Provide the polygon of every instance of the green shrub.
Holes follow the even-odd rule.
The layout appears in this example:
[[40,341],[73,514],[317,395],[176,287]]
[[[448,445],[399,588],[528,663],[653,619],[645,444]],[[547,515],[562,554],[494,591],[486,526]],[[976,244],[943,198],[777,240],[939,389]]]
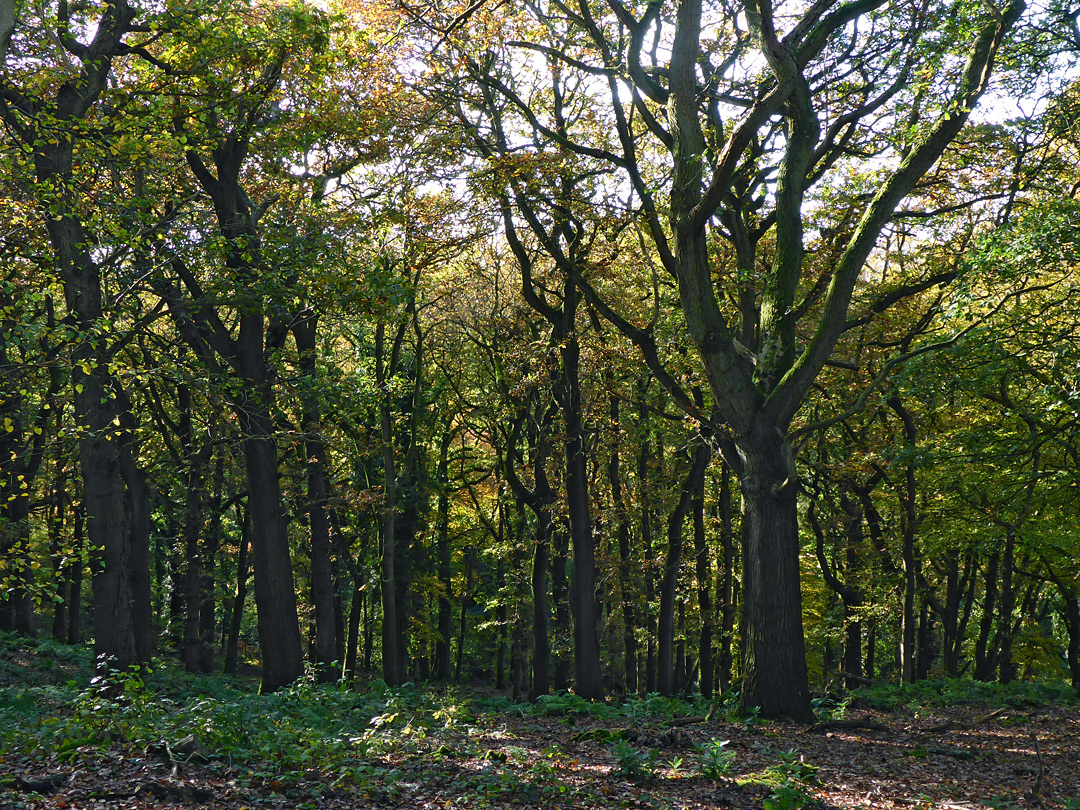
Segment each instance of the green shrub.
[[728,775],[732,770],[736,756],[733,750],[728,748],[729,740],[718,740],[714,738],[707,742],[696,745],[699,774],[708,779],[718,780]]

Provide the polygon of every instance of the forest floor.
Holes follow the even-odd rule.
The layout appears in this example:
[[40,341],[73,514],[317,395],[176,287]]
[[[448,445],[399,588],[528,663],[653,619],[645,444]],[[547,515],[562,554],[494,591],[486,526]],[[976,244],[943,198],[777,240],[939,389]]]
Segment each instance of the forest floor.
[[364,692],[304,683],[277,695],[255,696],[249,683],[163,672],[87,685],[80,655],[45,641],[35,650],[0,642],[0,808],[119,810],[178,807],[345,810],[351,808],[576,808],[618,809],[793,808],[1080,808],[1080,704],[1030,688],[1004,690],[964,681],[934,681],[914,688],[877,690],[819,703],[820,725],[810,727],[722,710],[707,721],[697,713],[708,706],[653,696],[619,705],[589,704],[565,692],[532,704],[516,704],[489,690],[406,688],[392,691],[377,683]]

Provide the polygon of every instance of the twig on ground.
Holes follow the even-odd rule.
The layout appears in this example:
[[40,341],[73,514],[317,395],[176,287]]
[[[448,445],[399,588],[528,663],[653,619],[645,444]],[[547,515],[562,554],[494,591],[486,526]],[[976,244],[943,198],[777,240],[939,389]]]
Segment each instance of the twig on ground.
[[862,729],[874,731],[887,731],[888,727],[879,721],[869,718],[851,718],[849,719],[840,719],[821,721],[809,727],[807,731],[814,732],[821,732],[829,730],[850,729]]
[[970,721],[951,721],[929,728],[930,732],[939,732],[957,730],[970,730],[978,727],[986,722],[999,716],[1008,711],[1008,708],[1003,707],[978,717]]

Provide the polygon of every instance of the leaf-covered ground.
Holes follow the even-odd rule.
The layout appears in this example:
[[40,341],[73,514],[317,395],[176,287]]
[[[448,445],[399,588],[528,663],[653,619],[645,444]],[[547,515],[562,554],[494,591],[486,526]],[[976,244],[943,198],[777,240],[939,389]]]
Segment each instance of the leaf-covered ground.
[[721,705],[709,721],[701,716],[709,707],[653,696],[616,706],[588,704],[567,693],[520,706],[495,693],[457,689],[387,689],[377,683],[363,692],[301,684],[274,696],[256,696],[247,683],[215,678],[192,678],[163,668],[149,677],[116,677],[111,683],[86,685],[84,653],[45,642],[30,651],[8,639],[0,647],[0,807],[7,808],[326,808],[718,808],[1080,808],[1080,707],[1061,692],[1019,686],[1004,690],[957,680],[875,692],[820,705],[823,722],[815,728],[739,715]]

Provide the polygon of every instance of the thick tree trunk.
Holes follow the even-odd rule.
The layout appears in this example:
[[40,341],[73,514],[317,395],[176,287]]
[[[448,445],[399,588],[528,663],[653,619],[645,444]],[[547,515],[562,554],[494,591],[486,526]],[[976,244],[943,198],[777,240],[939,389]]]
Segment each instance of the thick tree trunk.
[[[94,649],[99,668],[125,670],[137,663],[131,607],[130,574],[130,526],[127,513],[126,495],[119,469],[118,445],[99,434],[104,426],[99,426],[94,435],[81,440],[80,459],[83,474],[93,598]],[[84,390],[94,390],[98,387],[83,382]]]
[[241,418],[244,438],[242,442],[248,488],[248,509],[251,521],[255,594],[260,644],[263,658],[261,689],[264,693],[273,692],[291,683],[303,674],[302,647],[286,520],[282,505],[278,468],[278,450],[269,415],[261,403],[251,402]]
[[788,716],[800,721],[813,720],[806,667],[801,603],[795,469],[791,446],[779,432],[762,426],[761,431],[738,446],[741,463],[740,480],[743,503],[744,578],[743,583],[744,646],[741,701],[745,707],[759,707],[764,716]]
[[915,674],[916,680],[925,680],[929,677],[934,661],[937,656],[936,637],[933,626],[934,622],[934,615],[931,611],[929,605],[924,602],[919,612],[918,637],[918,648],[916,658],[916,669]]

